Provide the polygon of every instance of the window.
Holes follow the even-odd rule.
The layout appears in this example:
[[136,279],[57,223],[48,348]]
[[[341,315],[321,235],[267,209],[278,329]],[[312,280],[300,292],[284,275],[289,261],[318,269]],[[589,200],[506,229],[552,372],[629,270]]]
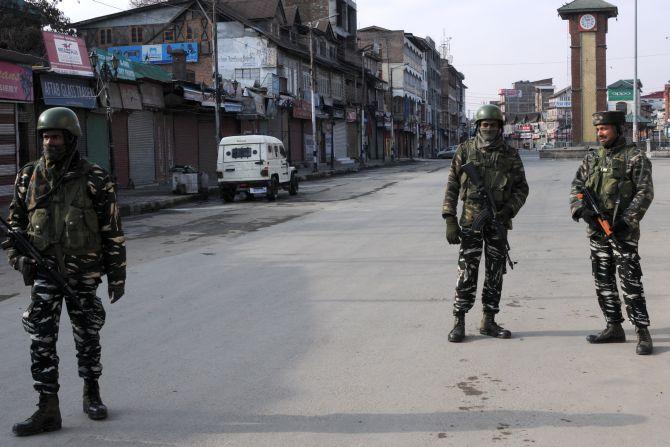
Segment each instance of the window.
[[131,42],[136,43],[141,43],[143,40],[143,32],[142,28],[138,27],[132,27],[131,30]]
[[254,80],[260,82],[260,69],[248,68],[235,68],[235,79],[249,79]]
[[279,148],[281,156],[285,158],[287,156],[286,153],[285,148],[283,146],[279,146]]
[[101,29],[99,32],[99,43],[102,45],[107,45],[112,44],[112,34],[111,29]]
[[163,37],[164,41],[169,42],[174,41],[174,30],[172,29],[167,29],[169,30],[164,30],[163,35]]
[[192,40],[194,35],[193,30],[190,26],[187,26],[186,33],[186,39],[188,40]]

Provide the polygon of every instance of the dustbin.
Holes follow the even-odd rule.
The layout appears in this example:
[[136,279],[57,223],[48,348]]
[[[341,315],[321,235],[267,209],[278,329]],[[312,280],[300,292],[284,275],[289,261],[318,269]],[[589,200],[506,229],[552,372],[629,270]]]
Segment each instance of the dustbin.
[[198,194],[198,173],[192,166],[186,165],[175,165],[170,170],[172,174],[172,192],[176,194]]

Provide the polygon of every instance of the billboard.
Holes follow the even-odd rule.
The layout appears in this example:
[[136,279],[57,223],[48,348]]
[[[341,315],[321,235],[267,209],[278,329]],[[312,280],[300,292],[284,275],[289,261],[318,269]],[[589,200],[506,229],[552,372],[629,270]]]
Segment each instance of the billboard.
[[500,96],[504,96],[507,98],[521,98],[522,96],[522,90],[516,89],[499,89],[498,93]]
[[632,88],[613,88],[608,90],[608,101],[634,101],[634,92]]
[[115,53],[119,56],[135,62],[155,64],[168,64],[172,63],[172,51],[179,49],[183,50],[186,56],[186,62],[191,63],[198,62],[198,42],[179,42],[177,43],[142,45],[118,46],[109,48],[108,52]]
[[22,101],[33,102],[33,78],[31,69],[26,67],[6,62],[0,61],[0,99],[7,99],[17,101]]
[[44,42],[51,68],[55,73],[83,76],[93,77],[93,72],[90,63],[86,46],[82,38],[46,31],[42,31]]

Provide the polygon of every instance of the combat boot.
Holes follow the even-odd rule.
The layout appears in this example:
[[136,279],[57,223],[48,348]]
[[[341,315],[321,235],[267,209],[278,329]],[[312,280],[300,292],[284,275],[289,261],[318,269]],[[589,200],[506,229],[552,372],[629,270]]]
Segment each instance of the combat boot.
[[12,429],[13,433],[17,436],[26,436],[33,435],[45,432],[60,430],[62,425],[62,421],[59,406],[58,394],[52,394],[40,393],[39,397],[38,410],[30,417],[24,421],[14,425]]
[[511,338],[511,332],[498,325],[495,321],[495,313],[484,313],[482,321],[481,320],[480,334],[489,336],[494,337],[505,339]]
[[448,340],[455,343],[463,341],[465,337],[465,314],[461,312],[455,314],[455,320],[453,328],[448,335]]
[[621,343],[626,342],[625,333],[620,323],[608,323],[606,328],[604,330],[597,334],[588,335],[586,338],[589,343],[597,344],[604,343]]
[[107,408],[101,401],[98,382],[97,380],[85,380],[83,392],[83,409],[84,413],[88,414],[88,417],[93,420],[99,420],[107,418]]
[[641,355],[648,355],[652,354],[653,350],[653,345],[651,337],[647,327],[639,326],[636,330],[638,341],[636,349],[636,354]]

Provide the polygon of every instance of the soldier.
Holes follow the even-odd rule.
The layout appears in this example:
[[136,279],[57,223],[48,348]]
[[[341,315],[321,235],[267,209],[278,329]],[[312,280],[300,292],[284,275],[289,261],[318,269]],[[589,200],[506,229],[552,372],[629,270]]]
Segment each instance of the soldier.
[[78,361],[78,374],[84,379],[83,410],[92,420],[107,418],[107,410],[100,397],[98,379],[101,374],[99,332],[105,320],[105,312],[96,291],[103,274],[107,275],[109,296],[112,304],[123,296],[126,276],[125,241],[118,210],[114,185],[105,170],[83,159],[76,148],[81,129],[76,115],[71,109],[56,107],[43,112],[38,119],[37,131],[44,147],[41,158],[24,166],[17,175],[8,221],[13,228],[24,230],[41,254],[56,265],[76,293],[76,297],[65,296],[55,283],[37,269],[32,259],[22,256],[12,247],[6,247],[10,264],[22,273],[27,284],[32,283],[31,302],[23,316],[23,325],[31,338],[31,369],[35,390],[39,392],[38,410],[28,419],[13,426],[13,431],[18,437],[61,429],[58,394],[58,358],[56,348],[62,302],[65,301],[73,329]]
[[[457,281],[454,306],[455,325],[447,337],[450,342],[461,342],[465,336],[464,318],[475,302],[479,267],[483,245],[485,254],[485,279],[482,293],[483,317],[480,328],[481,334],[499,338],[511,338],[511,332],[498,325],[494,319],[498,312],[504,274],[506,270],[505,240],[501,239],[489,223],[479,232],[471,228],[474,219],[483,210],[483,203],[477,190],[461,167],[467,162],[474,163],[481,177],[492,192],[497,209],[497,216],[507,229],[513,228],[511,222],[525,202],[529,191],[522,162],[517,150],[504,142],[502,134],[504,121],[501,110],[496,105],[483,105],[475,112],[476,135],[458,146],[450,167],[442,211],[442,215],[446,222],[446,237],[449,244],[460,244]],[[460,228],[457,218],[457,207],[459,196],[463,201]]]
[[[587,231],[590,241],[592,270],[599,304],[607,323],[606,327],[602,332],[586,337],[589,343],[606,343],[625,342],[625,334],[621,325],[624,320],[616,280],[615,269],[619,274],[619,278],[629,320],[635,325],[638,341],[635,353],[648,356],[653,350],[652,340],[648,331],[649,321],[641,278],[642,274],[638,252],[638,243],[640,235],[640,222],[653,199],[652,164],[634,144],[627,144],[623,132],[625,113],[618,111],[595,112],[593,119],[600,147],[586,155],[573,180],[570,195],[570,205],[572,217],[576,222],[580,218],[588,224]],[[613,223],[613,237],[607,237],[597,221],[597,214],[583,203],[578,194],[585,188],[589,188],[604,218]]]

